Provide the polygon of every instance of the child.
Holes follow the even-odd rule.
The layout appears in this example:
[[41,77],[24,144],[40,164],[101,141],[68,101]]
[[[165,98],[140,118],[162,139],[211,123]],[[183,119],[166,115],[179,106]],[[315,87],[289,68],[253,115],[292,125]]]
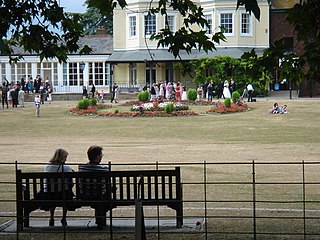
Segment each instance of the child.
[[288,105],[283,105],[281,108],[281,114],[287,114],[288,113],[287,106]]
[[101,89],[99,92],[99,102],[103,103],[104,101],[103,97],[104,99],[104,91]]
[[274,114],[276,114],[280,113],[280,109],[278,105],[278,103],[274,103],[274,104],[272,111],[273,109],[272,113]]
[[40,95],[36,95],[34,100],[36,108],[36,117],[40,117],[40,108],[41,100]]

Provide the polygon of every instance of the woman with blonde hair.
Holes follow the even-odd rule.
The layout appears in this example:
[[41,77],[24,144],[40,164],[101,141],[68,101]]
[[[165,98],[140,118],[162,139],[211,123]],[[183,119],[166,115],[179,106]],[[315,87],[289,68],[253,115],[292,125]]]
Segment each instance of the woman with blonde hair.
[[[66,159],[67,161],[68,152],[62,148],[58,148],[55,152],[53,157],[50,159],[49,164],[47,164],[44,168],[44,172],[71,172],[73,171],[70,166],[66,165],[65,166]],[[74,195],[72,191],[73,184],[71,180],[65,179],[64,178],[65,182],[64,192],[62,192],[62,185],[60,184],[58,186],[58,191],[52,187],[53,183],[51,186],[51,190],[48,186],[49,184],[45,183],[45,187],[44,188],[47,193],[48,199],[52,200],[56,200],[60,201],[64,199],[67,200],[72,200]],[[55,207],[51,207],[48,209],[42,209],[44,210],[48,210],[50,211],[50,215],[49,226],[54,226],[55,221],[54,220],[54,215]],[[63,216],[61,220],[61,224],[64,226],[68,225],[67,224],[66,217],[67,212],[67,208],[63,208]],[[59,179],[59,181],[61,184],[61,179]]]

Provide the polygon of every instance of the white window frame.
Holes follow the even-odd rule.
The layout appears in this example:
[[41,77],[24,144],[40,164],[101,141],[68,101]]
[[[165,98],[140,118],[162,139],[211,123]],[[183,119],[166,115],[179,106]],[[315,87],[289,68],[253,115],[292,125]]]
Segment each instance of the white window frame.
[[[176,15],[172,14],[168,14],[167,17],[169,18],[173,18],[172,21],[172,25],[170,25],[170,22],[168,18],[169,31],[170,30],[172,32],[176,32]],[[164,26],[166,26],[166,20],[164,17]]]
[[[212,27],[210,28],[209,28],[206,26],[205,25],[204,30],[206,30],[206,34],[209,35],[213,34],[213,17],[212,13],[204,13],[204,17],[207,21],[209,23],[209,27]],[[211,22],[211,23],[209,22],[210,20]]]
[[231,14],[232,18],[232,32],[230,33],[224,32],[224,35],[227,36],[234,36],[235,32],[235,15],[234,11],[220,11],[219,14],[219,26],[222,27],[221,19],[222,21],[221,15],[224,14]]
[[150,15],[150,17],[154,17],[155,19],[155,31],[151,33],[148,33],[147,35],[146,30],[146,22],[145,24],[146,17],[148,17],[147,13],[146,15],[143,15],[143,33],[145,37],[149,37],[153,34],[157,32],[158,27],[157,20],[157,16],[155,15]]
[[[138,18],[136,14],[134,15],[128,15],[128,34],[129,38],[137,38],[138,32],[137,34],[138,28],[138,22],[137,24]],[[131,19],[132,19],[135,18],[135,34],[132,34],[132,30]]]
[[[253,22],[252,15],[251,15],[248,13],[244,11],[240,11],[240,16],[239,14],[240,20],[240,26],[239,30],[240,32],[240,36],[252,36],[253,34]],[[242,25],[243,27],[242,17],[244,14],[248,16],[249,25],[248,29],[249,31],[248,33],[244,33],[242,32],[243,28]]]

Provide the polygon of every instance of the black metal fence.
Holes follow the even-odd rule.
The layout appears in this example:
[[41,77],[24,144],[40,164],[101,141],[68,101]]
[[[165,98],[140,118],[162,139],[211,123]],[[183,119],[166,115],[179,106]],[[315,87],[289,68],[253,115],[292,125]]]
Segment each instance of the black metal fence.
[[[144,207],[144,217],[146,224],[147,239],[302,239],[320,239],[320,162],[275,162],[271,163],[263,162],[205,162],[198,163],[164,163],[118,164],[112,163],[112,170],[161,169],[172,169],[176,166],[180,167],[183,186],[183,208],[184,226],[179,230],[170,221],[175,219],[175,212],[168,208],[160,206]],[[100,231],[95,231],[92,222],[93,213],[91,209],[85,209],[68,214],[68,219],[72,220],[81,219],[89,219],[80,226],[76,227],[71,226],[50,228],[32,227],[22,232],[18,232],[13,228],[6,230],[6,226],[13,224],[16,218],[16,210],[14,170],[14,164],[7,163],[0,165],[7,170],[8,174],[5,174],[0,183],[1,197],[1,210],[0,217],[2,236],[15,233],[16,239],[24,239],[25,233],[29,236],[46,233],[60,234],[65,239],[71,239],[74,233],[91,234],[84,238],[90,239],[90,236],[99,235],[101,239],[117,239],[122,234],[133,240],[135,229],[128,227],[134,221],[135,213],[134,207],[115,208],[112,212],[112,223],[121,222],[121,226],[112,226]],[[35,163],[18,163],[18,168],[26,172],[42,171],[43,167]],[[31,218],[47,222],[49,215],[39,210]],[[77,166],[70,165],[76,170]]]

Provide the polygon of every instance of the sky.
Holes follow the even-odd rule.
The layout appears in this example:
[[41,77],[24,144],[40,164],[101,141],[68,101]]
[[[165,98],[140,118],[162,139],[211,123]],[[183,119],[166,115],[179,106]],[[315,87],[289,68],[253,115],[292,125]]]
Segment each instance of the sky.
[[85,0],[58,0],[59,3],[60,1],[60,6],[65,8],[64,10],[67,12],[75,12],[82,13],[86,11],[86,7],[83,6]]

